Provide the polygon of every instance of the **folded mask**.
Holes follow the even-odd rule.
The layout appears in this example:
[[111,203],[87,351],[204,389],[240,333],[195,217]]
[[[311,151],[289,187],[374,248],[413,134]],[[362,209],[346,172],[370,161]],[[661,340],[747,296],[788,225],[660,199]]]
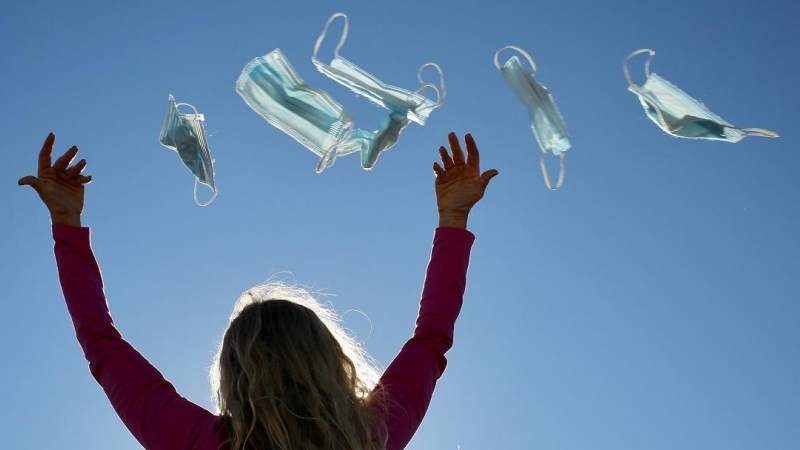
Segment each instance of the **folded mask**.
[[[623,71],[628,82],[630,91],[637,95],[648,117],[665,132],[676,137],[725,141],[735,143],[747,136],[778,137],[778,133],[760,128],[741,128],[733,126],[711,111],[702,104],[674,85],[654,73],[650,73],[650,64],[656,52],[650,49],[640,49],[632,53],[624,60]],[[643,86],[638,86],[633,82],[629,72],[628,64],[630,59],[642,53],[649,53],[648,59],[645,64],[645,72],[646,80]]]
[[[542,152],[540,164],[546,186],[551,190],[556,190],[563,185],[565,173],[564,162],[565,152],[571,148],[571,141],[562,117],[555,104],[552,96],[546,88],[534,79],[538,68],[528,53],[516,46],[507,46],[500,49],[495,53],[494,60],[495,66],[501,73],[504,79],[527,109],[531,123],[531,127]],[[545,158],[548,153],[559,157],[560,171],[556,186],[552,185],[546,167]],[[517,55],[513,56],[500,67],[499,56],[502,50],[511,49],[517,51],[525,57],[531,66],[530,72],[524,67]]]
[[306,84],[299,76],[280,49],[275,49],[267,55],[255,58],[244,68],[236,84],[236,90],[248,105],[268,122],[293,138],[320,157],[317,167],[318,173],[332,165],[338,155],[345,154],[335,148],[342,142],[353,127],[353,116],[328,94],[324,91]]
[[[337,12],[329,18],[315,45],[312,61],[319,71],[357,94],[366,98],[389,111],[389,115],[382,120],[377,131],[358,130],[349,136],[340,150],[344,153],[356,148],[360,148],[362,167],[370,169],[380,153],[388,149],[396,143],[400,133],[411,120],[423,126],[433,110],[442,105],[446,93],[443,74],[439,66],[431,62],[422,65],[416,74],[420,84],[416,90],[411,91],[384,83],[366,71],[338,54],[347,37],[349,26],[347,15]],[[319,49],[332,22],[338,18],[342,18],[344,22],[342,34],[334,51],[334,57],[328,64],[318,59]],[[424,70],[430,66],[439,73],[439,86],[425,82],[422,77]],[[431,99],[421,93],[427,89],[432,90],[436,95],[436,100]]]
[[[218,192],[214,182],[213,162],[209,151],[204,129],[204,116],[198,113],[194,106],[184,103],[176,103],[173,96],[169,94],[167,114],[160,134],[159,141],[164,146],[177,152],[186,167],[195,175],[194,198],[196,203],[200,206],[206,206],[214,200]],[[205,185],[211,189],[214,194],[204,203],[198,202],[197,191],[198,183]],[[182,113],[178,111],[181,105],[191,109],[193,113]]]

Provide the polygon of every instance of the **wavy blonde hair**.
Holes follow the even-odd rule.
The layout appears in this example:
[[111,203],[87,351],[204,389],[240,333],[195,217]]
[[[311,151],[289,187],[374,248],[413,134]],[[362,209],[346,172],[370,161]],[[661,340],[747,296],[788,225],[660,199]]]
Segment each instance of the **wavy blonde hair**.
[[375,363],[356,340],[344,330],[341,319],[333,310],[320,303],[307,289],[278,281],[270,281],[246,291],[237,302],[213,363],[210,378],[221,421],[229,436],[223,444],[234,450],[296,449],[383,450],[386,443],[385,425],[374,413],[385,410],[379,394],[372,392],[377,383],[379,374]]

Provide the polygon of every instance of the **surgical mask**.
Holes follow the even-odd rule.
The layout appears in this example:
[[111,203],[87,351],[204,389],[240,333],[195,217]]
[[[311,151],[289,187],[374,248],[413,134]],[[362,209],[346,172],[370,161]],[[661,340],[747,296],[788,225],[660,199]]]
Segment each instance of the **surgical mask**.
[[[214,182],[214,176],[213,163],[207,143],[203,124],[204,118],[192,105],[184,103],[176,103],[173,96],[169,94],[167,114],[160,134],[159,141],[164,146],[177,152],[186,167],[195,175],[194,200],[200,206],[207,206],[214,200],[218,192]],[[197,195],[197,189],[198,183],[205,185],[213,191],[212,197],[206,203],[199,203]],[[180,113],[178,108],[182,106],[191,108],[193,113]]]
[[353,126],[353,116],[327,93],[320,89],[308,85],[301,79],[280,49],[275,49],[267,55],[253,59],[243,70],[237,82],[236,90],[248,105],[268,122],[293,138],[320,157],[316,172],[320,172],[333,164],[337,156],[343,154],[335,149],[344,139]]
[[[366,169],[371,168],[380,153],[394,145],[399,137],[400,133],[411,120],[423,126],[433,110],[443,104],[446,92],[443,74],[439,66],[431,62],[423,64],[416,73],[420,84],[416,90],[412,91],[386,84],[348,60],[340,56],[339,52],[347,37],[349,26],[348,17],[342,13],[336,13],[329,18],[315,45],[312,61],[319,71],[357,94],[367,98],[390,112],[388,116],[382,120],[377,131],[357,130],[340,149],[343,153],[349,151],[343,149],[361,148],[362,166]],[[320,61],[317,57],[321,45],[332,22],[340,16],[344,21],[343,32],[334,51],[334,56],[329,64]],[[422,75],[427,67],[433,67],[439,74],[439,86],[424,81]],[[422,94],[425,89],[432,89],[436,94],[435,101]]]
[[[494,60],[496,68],[500,70],[504,79],[527,109],[530,117],[532,129],[540,148],[543,152],[540,164],[545,183],[550,190],[556,190],[563,185],[565,174],[564,158],[565,152],[571,148],[571,141],[561,115],[555,105],[552,96],[547,89],[533,78],[537,71],[537,67],[530,55],[521,48],[514,46],[507,46],[500,49],[495,53]],[[559,157],[560,171],[556,185],[552,186],[546,167],[545,158],[548,153]],[[502,50],[511,49],[517,51],[525,57],[531,66],[531,72],[527,71],[517,56],[513,56],[501,67],[499,63],[499,56]]]
[[[655,54],[652,49],[640,49],[632,53],[624,60],[623,71],[629,85],[628,90],[637,95],[649,118],[665,132],[676,137],[702,139],[717,140],[735,143],[747,136],[778,137],[778,133],[760,128],[741,128],[733,126],[711,111],[702,104],[674,85],[654,73],[650,73],[650,64]],[[632,57],[647,52],[649,56],[645,64],[646,82],[641,86],[634,84],[629,72],[628,63]]]

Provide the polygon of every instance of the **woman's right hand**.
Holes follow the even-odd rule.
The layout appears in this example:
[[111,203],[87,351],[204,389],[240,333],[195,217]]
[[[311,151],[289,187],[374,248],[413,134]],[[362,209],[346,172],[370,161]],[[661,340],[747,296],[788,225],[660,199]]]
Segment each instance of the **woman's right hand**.
[[67,167],[79,151],[75,145],[69,149],[51,165],[51,155],[55,138],[51,132],[45,141],[39,154],[37,176],[27,176],[20,179],[18,185],[28,185],[34,188],[50,212],[52,223],[76,226],[81,226],[80,218],[84,204],[84,186],[91,181],[91,176],[85,176],[81,173],[87,164],[84,158],[71,167]]
[[440,220],[439,227],[451,227],[466,228],[468,215],[472,207],[482,198],[490,180],[498,174],[497,170],[491,169],[481,174],[479,152],[474,140],[470,134],[466,135],[465,140],[467,148],[467,154],[466,161],[458,139],[455,133],[450,133],[448,138],[452,154],[452,158],[443,145],[439,150],[444,169],[437,163],[433,163],[433,169],[436,175],[435,187]]

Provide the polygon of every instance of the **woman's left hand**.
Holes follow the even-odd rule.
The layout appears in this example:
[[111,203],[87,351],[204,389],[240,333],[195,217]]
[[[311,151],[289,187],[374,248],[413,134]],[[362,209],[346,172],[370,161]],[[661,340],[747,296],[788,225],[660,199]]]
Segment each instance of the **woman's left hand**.
[[20,179],[18,185],[28,185],[34,188],[49,210],[53,224],[63,224],[75,226],[81,226],[80,218],[84,204],[84,186],[91,181],[91,176],[85,176],[81,173],[87,164],[84,158],[70,168],[69,165],[78,152],[78,148],[74,146],[68,150],[51,165],[51,155],[55,138],[51,132],[45,141],[39,154],[37,176],[27,176]]

